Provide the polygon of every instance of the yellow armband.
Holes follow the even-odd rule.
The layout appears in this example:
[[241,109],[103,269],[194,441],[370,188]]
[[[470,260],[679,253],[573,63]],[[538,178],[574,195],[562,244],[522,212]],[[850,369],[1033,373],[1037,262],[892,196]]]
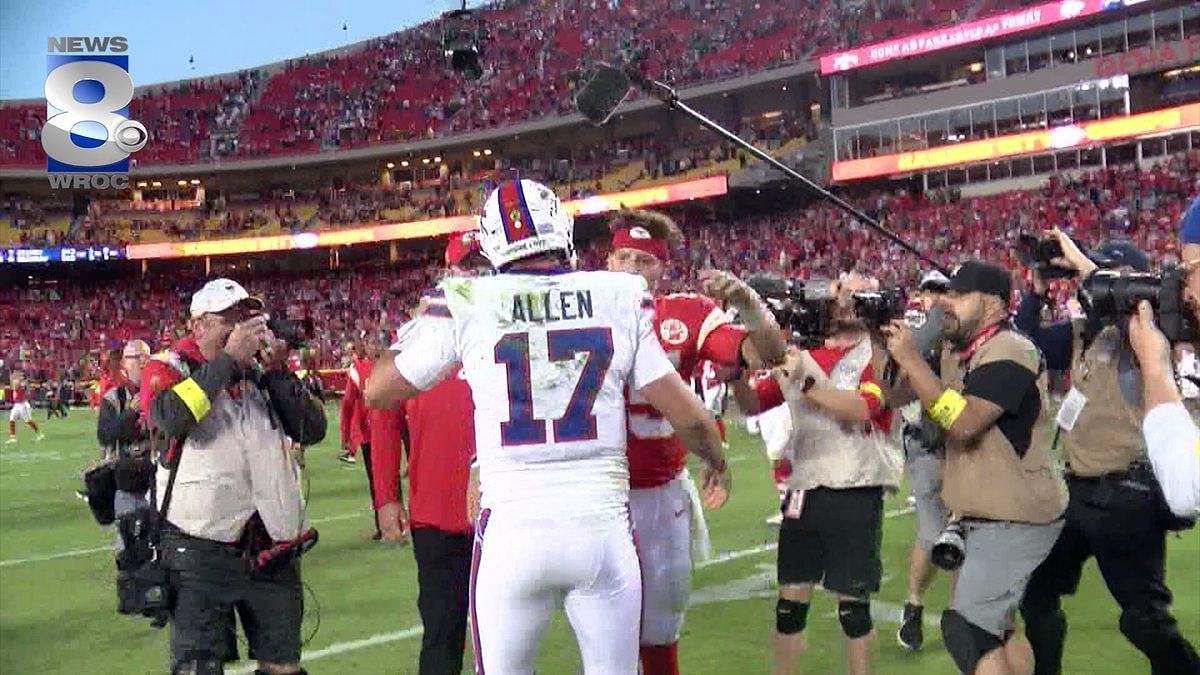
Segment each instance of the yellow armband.
[[946,389],[929,407],[927,411],[928,416],[944,430],[948,430],[964,410],[967,404],[966,399],[958,392],[952,389]]
[[886,403],[884,395],[880,386],[872,382],[868,382],[860,385],[858,390],[862,393],[870,395],[876,399],[881,407],[885,407]]
[[211,404],[207,395],[199,385],[190,377],[173,386],[172,390],[185,404],[191,412],[197,422],[206,415],[210,409]]

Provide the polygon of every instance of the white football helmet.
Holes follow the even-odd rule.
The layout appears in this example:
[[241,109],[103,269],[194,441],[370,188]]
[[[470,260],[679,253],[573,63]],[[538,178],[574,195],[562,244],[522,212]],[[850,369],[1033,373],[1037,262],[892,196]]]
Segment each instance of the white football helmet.
[[546,252],[557,251],[572,259],[574,255],[573,233],[574,219],[562,206],[559,199],[551,189],[532,180],[521,179],[505,181],[488,196],[479,225],[479,243],[483,254],[497,269],[517,260]]

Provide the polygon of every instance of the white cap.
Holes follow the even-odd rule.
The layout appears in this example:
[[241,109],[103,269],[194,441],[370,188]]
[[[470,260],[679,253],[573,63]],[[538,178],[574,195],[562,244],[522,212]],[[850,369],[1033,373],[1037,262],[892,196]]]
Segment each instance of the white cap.
[[944,290],[949,287],[950,281],[940,270],[931,270],[922,276],[918,286],[919,290]]
[[190,314],[193,318],[205,314],[222,312],[242,302],[246,302],[260,310],[263,306],[262,301],[249,295],[245,288],[236,282],[229,279],[220,278],[208,282],[192,296],[190,307]]

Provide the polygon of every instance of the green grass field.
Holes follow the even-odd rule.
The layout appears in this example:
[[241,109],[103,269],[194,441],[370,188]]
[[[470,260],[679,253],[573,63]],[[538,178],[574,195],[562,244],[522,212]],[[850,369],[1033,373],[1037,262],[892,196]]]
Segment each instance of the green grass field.
[[[95,457],[94,412],[75,409],[69,419],[44,423],[47,440],[35,444],[26,428],[18,445],[0,445],[0,674],[15,675],[46,673],[160,673],[166,671],[166,632],[150,629],[145,621],[116,615],[112,555],[105,549],[113,534],[94,525],[85,505],[73,495],[81,468]],[[411,549],[369,541],[372,530],[363,468],[335,461],[336,438],[331,438],[308,452],[308,475],[311,479],[310,514],[321,534],[320,543],[304,561],[304,577],[319,604],[319,628],[305,650],[305,665],[311,673],[354,674],[414,673],[421,628],[415,607],[416,578]],[[731,424],[734,494],[725,508],[708,516],[718,559],[694,572],[693,601],[681,645],[682,671],[688,674],[767,673],[774,608],[773,584],[775,529],[764,522],[776,509],[776,496],[758,441]],[[954,673],[952,662],[942,649],[936,625],[948,592],[942,576],[928,594],[926,648],[915,655],[903,651],[893,638],[905,593],[906,553],[915,525],[901,494],[889,497],[883,549],[885,573],[882,591],[876,601],[876,673],[894,674]],[[1094,675],[1147,673],[1147,663],[1117,632],[1118,609],[1105,590],[1094,565],[1088,565],[1079,593],[1065,604],[1071,623],[1064,672]],[[1170,541],[1168,580],[1175,594],[1175,614],[1189,640],[1200,644],[1200,533],[1194,530]],[[804,673],[843,673],[843,647],[832,600],[818,595],[811,612]],[[564,617],[557,616],[542,647],[539,674],[578,673],[576,650]],[[316,626],[311,612],[305,623],[306,635]]]

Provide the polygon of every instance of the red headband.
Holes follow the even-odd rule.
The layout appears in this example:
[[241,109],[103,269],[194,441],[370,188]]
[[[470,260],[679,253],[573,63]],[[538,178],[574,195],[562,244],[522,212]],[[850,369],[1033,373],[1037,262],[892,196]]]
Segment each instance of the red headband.
[[654,238],[652,234],[645,228],[641,226],[618,229],[613,235],[612,242],[612,249],[627,248],[638,250],[653,256],[665,263],[668,259],[668,246],[666,241]]

